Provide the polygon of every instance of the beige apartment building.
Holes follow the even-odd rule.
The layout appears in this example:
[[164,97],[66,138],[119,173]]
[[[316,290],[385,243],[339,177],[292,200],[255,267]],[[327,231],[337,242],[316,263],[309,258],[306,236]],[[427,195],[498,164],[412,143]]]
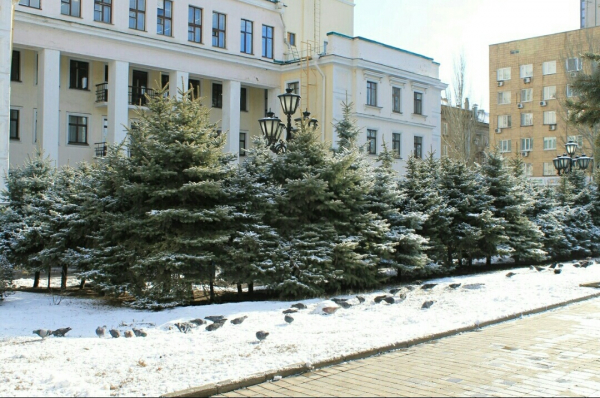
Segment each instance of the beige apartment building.
[[553,159],[565,152],[565,144],[569,141],[576,141],[579,146],[577,153],[592,156],[593,140],[592,134],[567,122],[567,111],[564,104],[565,100],[576,95],[570,87],[570,81],[580,73],[590,73],[592,67],[591,62],[582,60],[581,54],[591,51],[597,51],[600,43],[600,26],[491,45],[489,50],[490,70],[490,147],[496,146],[508,157],[523,156],[525,162],[527,175],[541,184],[555,184],[558,176],[553,165]]

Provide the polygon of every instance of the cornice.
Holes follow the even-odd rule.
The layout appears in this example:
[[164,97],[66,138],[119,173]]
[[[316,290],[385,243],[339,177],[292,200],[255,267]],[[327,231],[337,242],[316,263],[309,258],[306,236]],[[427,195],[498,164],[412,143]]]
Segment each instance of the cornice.
[[357,117],[376,120],[390,122],[399,125],[404,125],[421,128],[433,130],[437,127],[434,125],[427,124],[421,123],[417,123],[409,121],[401,120],[385,117],[378,115],[374,115],[363,113],[357,112],[353,114]]

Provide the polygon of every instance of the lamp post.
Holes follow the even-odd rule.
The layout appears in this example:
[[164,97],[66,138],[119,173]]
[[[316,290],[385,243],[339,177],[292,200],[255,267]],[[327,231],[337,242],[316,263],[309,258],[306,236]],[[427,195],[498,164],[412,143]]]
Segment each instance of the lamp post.
[[287,117],[287,124],[286,129],[287,133],[286,140],[289,141],[293,139],[292,115],[295,114],[300,104],[301,96],[293,93],[293,89],[287,88],[286,93],[278,96],[284,113]]
[[579,170],[587,170],[592,160],[592,158],[585,155],[584,153],[580,156],[573,158],[577,150],[578,144],[570,140],[565,146],[567,152],[561,156],[559,156],[553,160],[554,166],[559,176],[572,172],[574,167]]

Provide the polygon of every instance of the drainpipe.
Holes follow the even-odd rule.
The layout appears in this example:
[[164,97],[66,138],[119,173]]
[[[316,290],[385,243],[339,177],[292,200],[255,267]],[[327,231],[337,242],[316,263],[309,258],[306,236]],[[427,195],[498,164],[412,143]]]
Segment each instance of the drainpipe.
[[323,121],[321,124],[321,139],[323,143],[325,140],[325,133],[326,99],[326,77],[325,75],[320,68],[318,64],[318,60],[315,60],[315,66],[321,76],[322,82],[322,112],[321,116]]

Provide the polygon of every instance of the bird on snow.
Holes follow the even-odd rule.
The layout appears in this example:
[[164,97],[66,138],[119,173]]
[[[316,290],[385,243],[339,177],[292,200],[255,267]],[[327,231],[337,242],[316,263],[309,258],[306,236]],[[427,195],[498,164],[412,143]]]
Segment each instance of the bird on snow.
[[434,301],[428,301],[424,302],[421,309],[429,309],[434,303]]
[[420,280],[415,280],[413,283],[416,285],[422,285],[423,282]]
[[339,305],[339,304],[343,302],[347,302],[349,300],[347,299],[334,298],[330,300],[332,301]]
[[294,318],[288,315],[286,315],[284,319],[288,324],[291,324],[294,320]]
[[52,330],[40,329],[39,330],[35,330],[34,329],[33,334],[36,334],[43,339],[47,337],[52,334]]
[[406,298],[407,297],[406,294],[400,294],[396,299],[395,297],[396,302],[400,303],[404,301]]
[[506,277],[511,278],[516,275],[516,273],[510,272],[507,274],[506,273]]
[[393,295],[394,295],[402,290],[401,288],[393,288],[395,289],[392,289],[388,292]]
[[103,338],[105,337],[106,329],[106,325],[102,326],[104,327],[97,327],[96,332],[96,333],[99,338]]
[[290,307],[295,308],[300,310],[305,309],[308,307],[304,304],[302,303],[298,303],[293,305]]
[[340,307],[326,307],[321,310],[326,314],[330,315],[335,313]]
[[224,325],[224,322],[216,322],[212,324],[207,326],[205,329],[210,332],[214,331],[220,328]]
[[378,304],[382,302],[387,296],[385,295],[381,295],[383,296],[378,296],[374,298],[374,302]]
[[57,337],[63,337],[71,330],[73,330],[69,327],[65,328],[61,328],[56,330],[52,332],[52,336],[53,335]]
[[556,274],[561,274],[562,270],[560,269],[555,269],[554,272]]
[[247,316],[243,316],[232,320],[231,323],[235,325],[238,325],[243,323],[245,319],[249,318]]
[[257,333],[256,331],[256,336],[259,341],[264,341],[270,333],[263,331],[258,331]]
[[181,333],[188,333],[192,328],[192,324],[191,324],[187,322],[183,322],[181,323],[175,323],[175,325]]
[[296,313],[299,311],[296,309],[289,309],[284,311],[283,310],[283,314],[291,314]]
[[110,329],[109,331],[110,335],[114,338],[118,338],[120,337],[120,333],[119,330],[114,329]]
[[147,337],[147,333],[142,329],[138,329],[134,328],[132,330],[136,337]]
[[364,297],[362,296],[356,296],[356,297],[360,304],[364,303],[366,301]]
[[544,270],[544,268],[543,267],[535,266],[535,269],[539,272],[545,271]]
[[130,330],[126,330],[128,331],[125,331],[124,336],[126,338],[132,338],[134,337],[134,333]]
[[197,318],[199,319],[194,319],[188,322],[197,326],[201,326],[207,323],[207,322],[202,319],[201,319]]
[[452,289],[456,289],[458,288],[463,284],[459,283],[453,283],[455,284],[451,284],[448,286]]
[[581,267],[581,264],[579,263],[573,263],[572,265],[574,266],[572,267],[579,268]]
[[406,289],[410,291],[412,291],[416,288],[414,287],[416,286],[409,285],[405,286]]
[[592,262],[585,260],[580,262],[580,266],[583,268],[587,268],[590,264]]
[[394,297],[387,297],[383,299],[385,300],[384,301],[388,303],[389,304],[394,304],[395,302],[395,301]]
[[345,301],[342,301],[336,304],[340,305],[342,308],[347,309],[348,309],[352,307],[353,306]]
[[429,284],[425,284],[421,286],[421,289],[424,290],[430,290],[434,288],[434,287],[438,285],[433,283],[427,283]]
[[553,264],[548,268],[552,269],[556,269],[558,265],[558,263],[555,263]]
[[205,319],[209,320],[213,322],[219,322],[225,320],[224,316],[208,316],[203,319]]

